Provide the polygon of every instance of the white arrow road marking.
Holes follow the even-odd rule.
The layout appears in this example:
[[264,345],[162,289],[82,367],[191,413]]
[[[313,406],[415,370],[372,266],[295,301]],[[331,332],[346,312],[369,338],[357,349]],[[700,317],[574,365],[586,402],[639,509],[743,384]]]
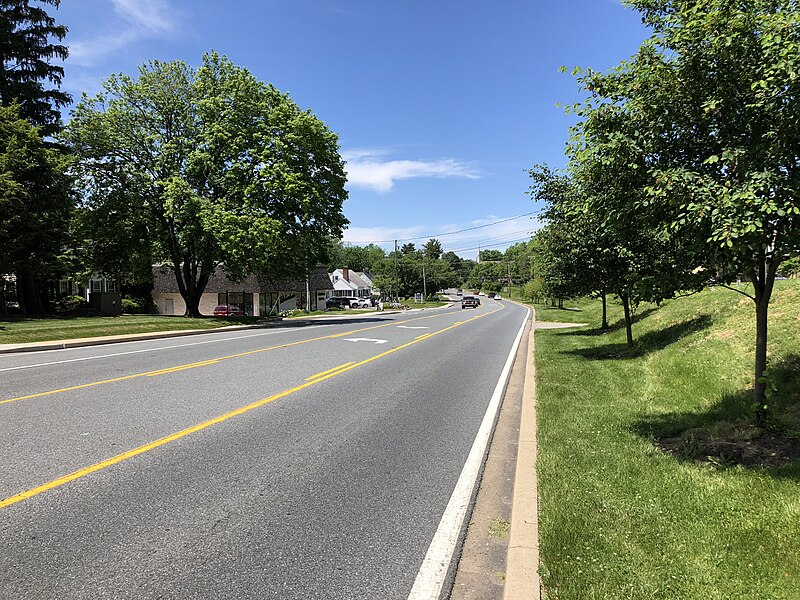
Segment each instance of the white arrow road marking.
[[345,338],[345,341],[358,342],[371,342],[377,344],[382,344],[387,343],[387,340],[380,339],[362,338]]
[[429,327],[423,326],[411,326],[399,325],[398,328],[409,329],[429,329]]

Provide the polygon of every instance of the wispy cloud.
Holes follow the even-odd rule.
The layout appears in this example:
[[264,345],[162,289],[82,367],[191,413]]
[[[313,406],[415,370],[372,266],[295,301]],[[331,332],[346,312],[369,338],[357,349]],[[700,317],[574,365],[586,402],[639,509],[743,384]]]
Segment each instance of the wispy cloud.
[[156,38],[174,34],[178,27],[179,16],[168,0],[111,0],[116,18],[114,22],[114,30],[94,38],[75,42],[70,45],[70,61],[83,66],[92,66],[103,58],[130,44],[140,40]]
[[388,160],[390,153],[384,150],[370,150],[358,149],[344,152],[343,157],[347,162],[346,169],[348,177],[348,183],[352,186],[366,188],[383,193],[390,192],[396,181],[405,179],[420,178],[459,178],[478,179],[480,175],[474,166],[466,162],[450,158],[446,158],[434,160]]
[[479,249],[494,249],[504,251],[507,247],[516,243],[529,240],[541,226],[541,222],[536,218],[529,215],[518,217],[489,215],[463,223],[450,223],[437,226],[425,225],[415,225],[404,227],[349,227],[344,234],[344,242],[361,246],[374,243],[389,251],[393,250],[393,240],[397,240],[401,245],[410,241],[419,249],[431,238],[436,238],[441,242],[445,251],[453,251],[461,257],[475,259]]

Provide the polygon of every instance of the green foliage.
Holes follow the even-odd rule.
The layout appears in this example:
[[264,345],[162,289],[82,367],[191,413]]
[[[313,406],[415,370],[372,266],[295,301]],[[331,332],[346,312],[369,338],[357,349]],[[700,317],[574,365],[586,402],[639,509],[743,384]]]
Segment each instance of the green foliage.
[[128,314],[146,314],[150,312],[150,307],[148,303],[141,299],[135,299],[125,297],[127,298],[122,298],[121,303],[123,313]]
[[[71,180],[68,174],[72,162],[70,157],[43,141],[39,129],[20,116],[18,104],[0,107],[0,246],[4,250],[0,254],[0,274],[15,272],[17,276],[19,300],[24,313],[35,314],[43,312],[38,285],[40,281],[53,274],[57,267],[57,258],[67,240],[67,226],[72,208]],[[0,313],[5,312],[4,298],[0,298]]]
[[386,257],[385,251],[381,248],[374,244],[369,244],[365,246],[361,246],[346,244],[338,240],[331,240],[331,243],[327,265],[329,273],[338,268],[347,267],[355,271],[364,271],[371,272],[375,264]]
[[[146,243],[136,250],[141,257],[170,263],[190,316],[199,316],[198,303],[209,277],[220,264],[234,281],[253,273],[265,281],[303,275],[328,256],[330,238],[339,238],[347,221],[342,212],[346,178],[336,136],[309,111],[300,110],[287,95],[257,80],[250,72],[213,52],[205,55],[201,67],[195,70],[180,61],[166,63],[154,61],[140,68],[139,78],[113,74],[104,83],[104,92],[93,98],[84,97],[75,109],[65,136],[80,158],[81,187],[86,208],[107,215],[119,213],[128,239],[146,234]],[[102,236],[90,236],[104,252],[113,252],[114,243],[102,244]]]
[[74,313],[86,308],[88,303],[83,296],[68,296],[59,299],[54,306],[56,312],[60,314],[67,314]]
[[487,261],[501,261],[505,258],[502,251],[491,249],[486,250],[480,250],[480,258],[481,262]]
[[423,247],[423,252],[426,258],[432,260],[437,260],[441,257],[443,253],[443,249],[442,245],[440,241],[432,237]]
[[[759,379],[766,367],[767,314],[777,269],[786,258],[800,254],[800,208],[798,204],[800,139],[796,132],[800,116],[800,9],[794,0],[758,0],[736,3],[726,0],[679,2],[675,0],[631,0],[629,4],[640,11],[653,33],[634,57],[608,73],[583,72],[582,85],[596,97],[578,111],[584,121],[580,127],[607,131],[600,167],[607,173],[614,172],[613,157],[632,150],[640,159],[627,162],[628,171],[645,180],[643,192],[630,196],[628,214],[641,210],[681,250],[700,258],[692,272],[707,274],[705,278],[726,283],[744,272],[752,283],[756,318],[754,404],[763,404],[767,384]],[[584,135],[573,144],[572,153],[583,158],[596,154],[592,138]]]
[[543,280],[536,278],[529,281],[523,286],[522,293],[524,299],[538,303],[543,292]]
[[[66,60],[69,50],[65,45],[51,43],[49,39],[63,40],[68,30],[64,25],[57,25],[42,7],[33,5],[29,0],[0,0],[0,95],[0,104],[6,107],[18,102],[20,117],[40,127],[44,137],[59,131],[61,120],[59,108],[68,105],[71,101],[70,95],[57,89],[64,75],[63,66],[50,64],[54,60]],[[61,0],[39,0],[39,4],[48,4],[57,8]],[[55,85],[55,89],[45,87],[45,81]]]

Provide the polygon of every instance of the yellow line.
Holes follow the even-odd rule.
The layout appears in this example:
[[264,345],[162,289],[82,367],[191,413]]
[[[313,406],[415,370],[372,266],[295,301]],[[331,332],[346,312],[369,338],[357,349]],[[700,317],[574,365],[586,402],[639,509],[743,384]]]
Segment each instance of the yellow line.
[[323,376],[337,371],[343,368],[353,364],[352,360],[351,362],[345,363],[344,364],[311,376],[305,379],[305,381],[311,381]]
[[415,337],[415,340],[421,340],[431,336],[433,334],[429,333],[425,333],[427,334],[418,335],[420,336]]
[[[252,410],[338,375],[369,363],[418,343],[421,340],[415,340],[391,349],[362,361],[347,365],[327,374],[321,373],[313,380],[234,410],[214,418],[104,460],[51,481],[7,498],[0,501],[0,509],[7,507],[66,484],[124,461],[190,435],[248,412]],[[497,310],[482,314],[459,323],[459,325],[485,317],[503,309],[499,307]],[[458,325],[452,325],[428,335],[432,337],[453,329]]]
[[145,373],[146,376],[150,377],[198,367],[217,363],[224,359],[218,358],[205,361],[183,365]]
[[439,314],[416,318],[398,322],[391,321],[383,324],[366,327],[358,330],[297,341],[240,353],[225,356],[198,363],[193,363],[157,370],[134,374],[83,384],[21,396],[0,401],[0,405],[61,393],[112,383],[133,379],[138,377],[163,375],[199,366],[214,364],[220,361],[241,357],[318,341],[340,337],[378,328],[425,319],[435,318],[448,313]]

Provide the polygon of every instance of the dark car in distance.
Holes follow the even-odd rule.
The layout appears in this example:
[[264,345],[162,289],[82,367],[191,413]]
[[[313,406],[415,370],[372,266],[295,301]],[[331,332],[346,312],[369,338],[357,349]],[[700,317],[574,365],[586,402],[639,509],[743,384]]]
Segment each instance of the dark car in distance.
[[343,309],[351,307],[352,302],[356,300],[356,298],[350,297],[344,297],[337,296],[326,299],[326,308],[341,308]]
[[462,300],[462,309],[469,308],[476,308],[480,305],[480,301],[477,297],[473,296],[464,296]]

